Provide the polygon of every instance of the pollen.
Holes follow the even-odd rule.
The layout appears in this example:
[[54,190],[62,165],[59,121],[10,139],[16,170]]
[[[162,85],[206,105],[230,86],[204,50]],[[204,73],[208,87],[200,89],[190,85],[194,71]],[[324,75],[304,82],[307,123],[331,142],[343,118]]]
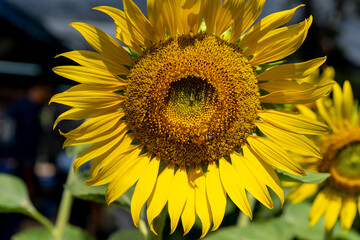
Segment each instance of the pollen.
[[321,150],[323,154],[323,163],[319,167],[319,172],[328,172],[332,174],[327,180],[332,187],[338,190],[344,190],[351,193],[360,193],[360,127],[356,126],[346,128],[342,129],[326,137],[321,147]]
[[131,130],[139,141],[147,146],[148,150],[166,162],[181,166],[188,166],[205,165],[222,157],[227,156],[244,145],[248,136],[255,131],[255,124],[260,109],[259,90],[254,69],[240,48],[219,38],[202,34],[193,35],[189,34],[168,39],[153,46],[147,50],[139,57],[127,78],[129,83],[125,93],[124,109],[126,113],[126,118]]

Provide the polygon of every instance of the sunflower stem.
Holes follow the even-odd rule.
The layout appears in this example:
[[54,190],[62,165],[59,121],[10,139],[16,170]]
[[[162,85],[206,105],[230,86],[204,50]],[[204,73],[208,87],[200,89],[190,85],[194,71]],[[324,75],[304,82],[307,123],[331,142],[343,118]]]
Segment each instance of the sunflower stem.
[[332,229],[328,231],[326,229],[325,232],[325,236],[324,240],[332,240],[333,227]]
[[54,228],[54,225],[50,222],[48,218],[47,218],[39,212],[33,207],[31,206],[28,210],[29,214],[28,215],[33,218],[35,219],[43,225],[51,232],[53,232]]
[[[73,198],[70,192],[65,187],[64,189],[62,197],[62,198],[60,203],[58,215],[56,221],[55,228],[53,232],[53,234],[54,240],[63,240],[63,237],[65,230],[67,224],[70,216]],[[66,182],[66,184],[69,183],[72,178],[74,174],[73,169],[74,168],[70,167]]]
[[[149,230],[143,218],[140,218],[139,225],[139,230],[142,235],[143,235],[143,239],[147,239],[147,238],[149,234]],[[142,212],[140,216],[144,216],[145,214],[145,207],[144,209],[143,207]]]
[[[237,226],[242,227],[248,226],[251,220],[250,219],[245,213],[242,212],[241,211],[237,220]],[[253,196],[248,193],[247,192],[247,196],[250,207],[252,212],[253,212],[256,203],[256,199]]]
[[148,240],[161,240],[163,236],[163,229],[164,231],[165,223],[167,218],[167,214],[168,214],[167,208],[164,208],[160,214],[154,221],[153,226],[154,224],[154,229],[158,234],[159,235],[154,234],[151,230],[148,236]]

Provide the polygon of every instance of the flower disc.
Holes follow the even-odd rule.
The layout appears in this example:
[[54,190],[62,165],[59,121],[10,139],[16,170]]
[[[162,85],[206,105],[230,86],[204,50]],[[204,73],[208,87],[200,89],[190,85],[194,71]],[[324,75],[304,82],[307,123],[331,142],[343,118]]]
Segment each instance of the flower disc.
[[237,46],[214,36],[208,36],[203,34],[179,36],[154,45],[140,57],[128,76],[129,85],[126,90],[125,109],[128,124],[140,142],[144,143],[150,151],[166,162],[189,166],[201,165],[228,155],[243,145],[249,135],[255,131],[255,121],[260,108],[259,91],[253,67],[249,63],[247,58]]
[[335,188],[341,190],[345,190],[349,192],[360,192],[360,156],[359,158],[360,150],[360,128],[355,126],[345,129],[332,134],[324,141],[321,147],[323,154],[323,164],[318,167],[321,172],[330,172],[331,176],[328,180],[330,185]]

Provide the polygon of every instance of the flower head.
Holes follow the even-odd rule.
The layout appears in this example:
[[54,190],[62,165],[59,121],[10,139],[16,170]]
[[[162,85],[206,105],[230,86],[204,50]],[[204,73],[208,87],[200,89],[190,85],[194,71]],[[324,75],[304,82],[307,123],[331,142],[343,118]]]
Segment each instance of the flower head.
[[[333,99],[325,98],[316,101],[317,108],[315,112],[301,105],[303,113],[323,121],[331,128],[331,132],[313,140],[320,148],[323,159],[308,157],[300,160],[301,165],[310,171],[326,173],[330,173],[330,177],[324,182],[320,184],[301,184],[294,187],[289,193],[288,198],[292,203],[298,203],[316,194],[309,216],[311,225],[315,225],[322,216],[325,216],[325,230],[330,231],[340,216],[341,226],[346,233],[350,229],[356,215],[357,210],[357,206],[360,207],[359,203],[360,183],[360,124],[358,114],[358,110],[354,104],[353,95],[350,83],[345,80],[343,89],[336,83],[333,88]],[[328,68],[329,72],[333,72],[333,68]]]
[[[89,148],[77,157],[74,164],[74,169],[91,160],[91,179],[85,182],[92,186],[108,184],[106,198],[109,204],[118,198],[132,186],[136,184],[131,203],[131,211],[135,226],[138,226],[141,207],[147,202],[147,216],[149,224],[153,231],[153,222],[167,203],[173,233],[181,219],[185,234],[191,229],[198,215],[202,223],[202,238],[211,227],[215,231],[220,225],[225,214],[226,194],[246,214],[251,218],[252,214],[246,195],[246,190],[270,209],[274,207],[267,187],[271,188],[283,202],[283,190],[273,167],[298,175],[305,174],[301,166],[290,158],[286,150],[297,149],[293,146],[300,146],[309,154],[319,157],[319,153],[303,134],[318,135],[328,131],[327,126],[309,118],[287,111],[265,109],[263,103],[305,103],[314,101],[330,92],[332,83],[314,84],[304,81],[306,77],[323,64],[326,58],[322,57],[300,63],[274,64],[297,50],[304,40],[312,21],[312,16],[300,23],[284,27],[280,27],[288,22],[299,7],[272,14],[254,24],[263,9],[264,0],[235,1],[167,0],[147,0],[148,20],[131,0],[123,0],[124,11],[105,6],[94,8],[111,16],[116,24],[116,38],[128,47],[124,49],[118,42],[96,27],[83,23],[71,23],[96,51],[73,51],[59,55],[77,62],[80,66],[61,66],[54,69],[56,73],[80,83],[68,90],[53,97],[51,101],[68,105],[73,108],[59,116],[55,124],[64,119],[89,119],[79,127],[63,135],[67,138],[64,145],[92,144]],[[268,137],[256,136],[261,132]]]

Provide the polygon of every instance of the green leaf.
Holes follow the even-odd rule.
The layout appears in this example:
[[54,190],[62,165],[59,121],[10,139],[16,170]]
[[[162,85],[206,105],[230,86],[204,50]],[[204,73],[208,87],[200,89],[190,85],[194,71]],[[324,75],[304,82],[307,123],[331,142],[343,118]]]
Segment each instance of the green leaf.
[[[88,172],[81,171],[77,171],[69,182],[65,186],[66,189],[70,191],[73,196],[81,199],[89,201],[93,201],[102,203],[106,203],[105,198],[106,185],[98,186],[88,186],[83,182],[91,177]],[[130,209],[131,197],[135,189],[131,188],[112,204],[117,205],[129,211]]]
[[[258,202],[255,206],[256,211],[254,213],[254,219],[263,219],[263,220],[272,218],[276,216],[281,214],[282,210],[283,210],[281,206],[281,201],[277,194],[275,193],[270,189],[269,190],[270,196],[273,202],[274,208],[272,209],[267,208],[267,207],[262,204]],[[285,195],[286,197],[286,193],[287,189],[284,189]]]
[[0,212],[15,212],[24,214],[29,216],[33,218],[42,224],[49,229],[52,229],[53,227],[52,223],[45,217],[35,209],[29,198],[27,189],[25,184],[20,178],[7,174],[0,174],[0,188],[2,192],[0,195]]
[[129,229],[125,230],[121,230],[117,231],[112,234],[111,235],[108,239],[109,240],[116,240],[120,239],[127,240],[144,240],[144,238],[143,236],[138,229]]
[[284,210],[282,217],[286,222],[290,224],[290,228],[293,233],[293,235],[297,237],[297,239],[324,239],[325,235],[325,231],[322,222],[317,223],[315,226],[311,227],[309,222],[308,215],[310,211],[311,207],[311,203],[307,202],[303,202],[299,204],[287,204]]
[[95,238],[87,232],[84,230],[76,226],[71,225],[67,225],[67,227],[66,227],[63,239],[86,240],[95,240]]
[[[310,208],[309,204],[303,206],[303,204],[299,204],[294,206],[287,204],[283,214],[276,218],[271,218],[265,221],[263,220],[256,221],[256,220],[249,225],[245,227],[230,227],[221,229],[205,238],[207,240],[239,240],[237,239],[246,240],[279,240],[277,239],[286,240],[290,240],[296,237],[298,232],[302,232],[305,228],[309,232],[309,222],[307,217],[308,211]],[[322,239],[320,238],[303,238],[295,238],[297,239]]]
[[49,230],[48,230],[44,228],[33,228],[26,230],[16,234],[13,236],[12,236],[11,240],[34,240],[32,239],[41,240],[52,240],[52,236]]
[[[325,237],[324,221],[322,217],[319,222],[313,226],[310,226],[308,217],[311,207],[311,203],[306,201],[298,204],[291,204],[287,203],[284,207],[283,213],[278,217],[267,220],[254,221],[249,225],[245,227],[239,227],[235,226],[222,228],[213,233],[209,233],[205,239],[209,240],[279,240],[277,239],[286,240],[298,239],[305,240],[317,240],[326,238]],[[342,231],[338,220],[334,228],[332,240],[355,240],[360,239],[359,233],[353,230],[351,230],[345,235]]]
[[8,174],[0,174],[0,187],[2,194],[0,194],[0,212],[17,212],[25,214],[29,214],[30,209],[34,208],[28,196],[28,192],[26,186],[23,181],[19,178]]
[[276,170],[276,171],[280,180],[283,181],[295,182],[302,183],[306,183],[317,184],[321,183],[327,179],[330,175],[329,173],[318,173],[310,172],[305,170],[305,171],[307,175],[305,176],[299,176],[293,175],[287,172],[277,169]]
[[341,228],[339,223],[337,224],[336,224],[334,228],[333,239],[336,240],[358,240],[360,239],[360,235],[359,232],[356,231],[352,229],[351,228],[347,234],[344,234]]
[[[51,232],[44,228],[32,228],[18,233],[12,237],[12,240],[35,240],[33,239],[40,240],[52,240],[53,238]],[[64,234],[63,239],[80,240],[95,240],[95,238],[88,233],[82,229],[78,227],[70,225],[68,225],[65,230]]]
[[[308,217],[312,204],[311,202],[306,201],[299,204],[287,204],[284,210],[282,217],[287,222],[291,224],[296,239],[308,239],[310,240],[325,239],[324,216],[314,226],[310,226]],[[360,239],[360,234],[354,230],[351,229],[347,234],[344,234],[341,228],[339,220],[338,220],[333,229],[332,239],[337,240],[356,240]]]
[[291,232],[287,230],[289,225],[283,220],[279,219],[270,219],[272,220],[264,221],[254,222],[249,225],[245,227],[240,228],[236,226],[222,228],[213,233],[210,234],[203,239],[210,240],[240,240],[238,239],[245,240],[277,240],[281,239],[283,240],[287,239],[291,239]]

